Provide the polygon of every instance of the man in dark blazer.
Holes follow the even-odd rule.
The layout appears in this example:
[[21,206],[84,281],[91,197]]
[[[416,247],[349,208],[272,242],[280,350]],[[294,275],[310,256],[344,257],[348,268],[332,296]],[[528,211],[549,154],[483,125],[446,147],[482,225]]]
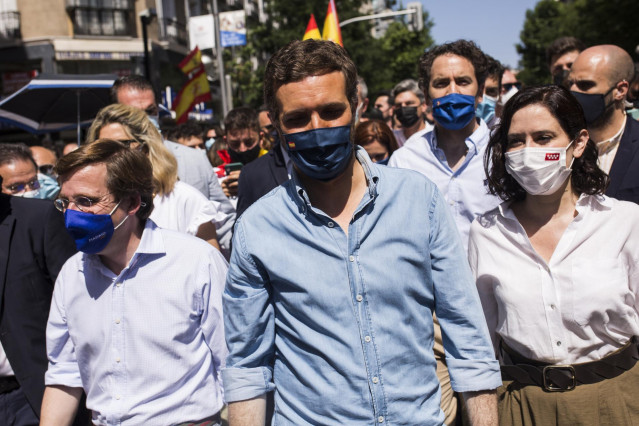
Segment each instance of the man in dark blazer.
[[54,283],[59,271],[68,258],[76,252],[74,242],[66,231],[63,218],[51,201],[24,198],[0,194],[0,343],[9,365],[3,362],[0,380],[0,412],[9,417],[0,419],[0,424],[37,425],[44,391],[44,375],[48,366],[45,344],[45,331]]
[[606,195],[622,200],[631,201],[639,204],[639,122],[628,115],[623,135],[621,139],[617,153],[609,173],[610,179],[610,184],[606,192]]
[[289,174],[283,149],[280,144],[276,144],[269,152],[244,166],[240,175],[238,183],[238,201],[236,210],[238,218],[251,205],[260,198],[275,188],[289,179]]
[[639,123],[625,112],[626,99],[629,88],[629,82],[633,79],[635,72],[634,64],[629,54],[618,46],[610,45],[600,45],[588,48],[581,52],[573,64],[568,80],[573,94],[583,107],[590,138],[596,143],[599,156],[599,165],[603,171],[609,174],[610,183],[605,195],[623,200],[639,203]]

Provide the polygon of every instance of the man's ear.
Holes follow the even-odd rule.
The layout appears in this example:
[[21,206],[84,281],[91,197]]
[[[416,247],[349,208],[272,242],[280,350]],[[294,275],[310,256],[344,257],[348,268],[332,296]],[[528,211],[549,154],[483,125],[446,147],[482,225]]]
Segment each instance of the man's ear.
[[126,209],[128,214],[131,215],[135,215],[137,212],[141,207],[141,199],[140,194],[136,194],[128,197],[128,201],[129,205]]
[[612,95],[614,96],[614,100],[618,101],[625,100],[627,96],[629,89],[629,84],[626,80],[622,80],[622,81],[617,83],[616,87],[617,91],[617,95]]

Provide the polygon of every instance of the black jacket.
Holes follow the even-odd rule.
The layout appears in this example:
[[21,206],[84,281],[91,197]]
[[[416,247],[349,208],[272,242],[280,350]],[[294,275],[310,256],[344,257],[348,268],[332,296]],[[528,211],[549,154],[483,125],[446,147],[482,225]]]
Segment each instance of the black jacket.
[[266,154],[251,162],[244,166],[240,174],[238,185],[238,201],[236,209],[237,215],[237,219],[251,205],[260,198],[275,188],[289,179],[287,169],[280,146],[276,146]]
[[609,174],[610,178],[610,184],[606,192],[608,196],[623,200],[639,203],[639,122],[628,116],[626,126],[616,154]]

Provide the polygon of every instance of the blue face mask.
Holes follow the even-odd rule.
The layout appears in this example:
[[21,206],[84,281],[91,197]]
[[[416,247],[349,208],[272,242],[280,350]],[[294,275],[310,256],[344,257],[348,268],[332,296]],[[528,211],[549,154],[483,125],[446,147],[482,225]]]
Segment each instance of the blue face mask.
[[159,115],[147,115],[148,118],[157,129],[159,133],[160,132],[161,134],[161,131],[159,121]]
[[388,164],[390,157],[389,155],[388,157],[382,160],[375,162],[375,164],[380,165],[388,165]]
[[128,215],[115,228],[110,217],[120,204],[119,202],[109,214],[93,214],[75,210],[67,209],[65,212],[65,225],[67,230],[74,240],[78,250],[88,254],[95,254],[101,252],[108,244],[115,230],[118,228],[128,219]]
[[313,179],[328,181],[333,179],[343,172],[352,158],[353,146],[350,139],[351,125],[345,126],[322,128],[283,135],[292,161],[303,174]]
[[51,177],[42,173],[38,173],[37,175],[40,186],[39,192],[36,198],[54,200],[60,190],[60,188],[56,181]]
[[476,113],[476,117],[481,118],[484,122],[489,123],[493,119],[495,115],[496,99],[490,96],[484,95],[481,103],[477,106]]
[[210,138],[206,140],[204,144],[207,151],[209,151],[215,142],[215,138]]
[[450,94],[433,100],[433,114],[435,121],[448,130],[458,130],[463,128],[468,125],[475,116],[475,97],[468,95],[464,95],[455,93]]

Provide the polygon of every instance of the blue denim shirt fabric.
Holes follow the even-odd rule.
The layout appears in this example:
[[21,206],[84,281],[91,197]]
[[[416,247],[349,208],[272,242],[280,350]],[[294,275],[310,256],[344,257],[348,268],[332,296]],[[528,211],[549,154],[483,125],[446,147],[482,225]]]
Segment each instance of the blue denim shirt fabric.
[[460,392],[494,389],[502,383],[476,290],[459,237],[442,196],[432,182],[416,172],[374,165],[360,147],[356,153],[368,179],[368,188],[345,234],[335,221],[313,206],[296,176],[255,203],[236,223],[230,269],[223,298],[227,344],[230,352],[222,374],[227,402],[249,399],[275,389],[274,425],[328,424],[435,424],[443,421],[433,348],[433,310],[440,319],[453,388]]

